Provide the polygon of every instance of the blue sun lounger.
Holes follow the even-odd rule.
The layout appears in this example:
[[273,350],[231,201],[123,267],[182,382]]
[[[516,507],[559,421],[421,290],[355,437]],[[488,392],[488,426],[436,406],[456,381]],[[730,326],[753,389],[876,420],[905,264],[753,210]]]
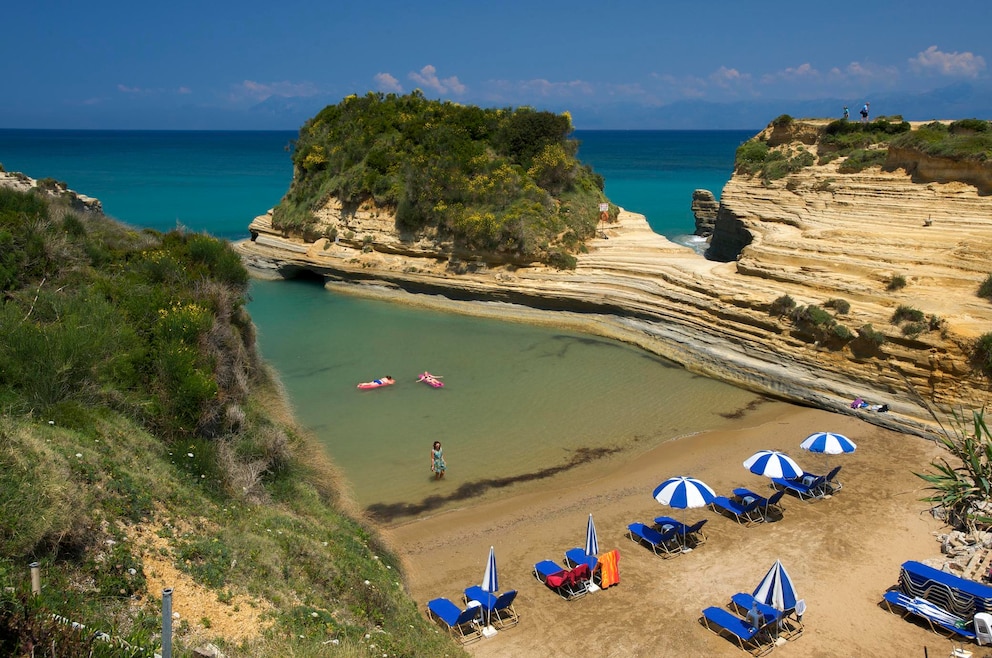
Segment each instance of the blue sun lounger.
[[746,620],[742,619],[722,608],[710,606],[702,611],[701,623],[708,629],[715,633],[736,641],[741,648],[755,656],[761,656],[771,651],[774,646],[773,640],[764,628],[753,628]]
[[664,516],[654,518],[654,529],[664,534],[669,530],[674,528],[676,535],[676,540],[686,547],[695,547],[706,542],[706,537],[701,528],[706,524],[707,519],[703,519],[691,526],[687,526],[672,517]]
[[561,566],[553,560],[543,560],[535,565],[533,573],[537,580],[566,600],[571,601],[588,593],[588,581],[591,575],[587,565],[581,564],[570,570]]
[[902,591],[909,595],[929,600],[959,616],[972,617],[979,612],[992,612],[992,587],[945,572],[916,561],[907,561],[902,564],[899,578]]
[[793,479],[773,478],[772,483],[776,486],[797,495],[801,500],[809,500],[822,498],[825,494],[826,481],[826,477],[822,476],[809,476],[805,473],[802,477]]
[[628,537],[633,541],[649,548],[656,554],[666,558],[678,556],[682,553],[682,547],[678,540],[679,530],[673,527],[665,532],[661,533],[640,522],[628,525]]
[[580,547],[576,547],[565,552],[565,560],[567,565],[574,567],[580,564],[586,564],[589,568],[593,573],[598,565],[598,557],[586,554],[585,549]]
[[755,523],[757,519],[761,518],[761,511],[757,500],[745,505],[735,500],[722,496],[716,496],[710,504],[715,511],[720,512],[733,518],[740,524],[749,526]]
[[784,489],[777,491],[770,496],[766,498],[746,488],[741,487],[733,489],[733,494],[742,502],[757,502],[762,514],[761,519],[762,521],[766,520],[770,513],[775,512],[778,516],[784,513],[779,503],[785,493]]
[[884,594],[883,599],[890,611],[897,613],[897,609],[904,612],[898,613],[905,617],[911,614],[927,622],[931,630],[935,633],[950,637],[959,636],[971,640],[977,639],[973,626],[972,621],[958,616],[925,599],[910,596],[895,590],[890,590]]
[[483,610],[482,620],[498,627],[506,627],[514,625],[518,622],[518,616],[513,607],[513,603],[517,594],[517,590],[510,590],[498,595],[484,591],[480,585],[474,585],[464,590],[464,596],[466,603],[473,601],[478,601]]
[[451,635],[463,643],[468,643],[482,638],[481,628],[475,623],[482,611],[482,606],[471,606],[463,610],[446,598],[440,597],[427,602],[428,617],[442,623],[448,630]]
[[794,639],[803,633],[804,627],[799,615],[795,614],[795,609],[781,611],[771,606],[756,600],[751,594],[743,593],[736,593],[731,598],[731,605],[741,613],[745,615],[750,611],[752,606],[756,607],[765,624],[777,623],[772,634],[778,637],[783,637],[789,640]]

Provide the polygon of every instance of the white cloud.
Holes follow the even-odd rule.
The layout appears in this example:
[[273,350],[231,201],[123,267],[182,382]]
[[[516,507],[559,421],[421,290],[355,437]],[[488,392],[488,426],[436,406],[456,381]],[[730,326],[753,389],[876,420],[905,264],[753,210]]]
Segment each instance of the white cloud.
[[403,89],[399,82],[395,77],[388,73],[380,72],[375,75],[374,78],[378,86],[379,91],[397,93],[402,93]]
[[467,91],[467,87],[460,82],[456,76],[440,79],[438,78],[436,68],[432,65],[426,65],[418,72],[413,72],[409,73],[408,77],[420,85],[441,94],[452,93],[456,95],[462,95]]
[[807,62],[802,64],[797,67],[788,67],[782,70],[763,75],[761,79],[762,83],[789,82],[797,83],[802,82],[815,81],[819,80],[821,76],[820,72]]
[[969,52],[960,53],[956,52],[949,53],[940,51],[937,46],[933,45],[908,60],[911,70],[920,73],[930,73],[947,76],[964,77],[976,77],[985,69],[986,65],[984,58]]
[[317,95],[319,91],[316,86],[309,82],[298,82],[280,81],[268,83],[262,83],[251,80],[246,80],[236,87],[232,95],[235,98],[248,97],[259,101],[263,101],[272,96],[277,96],[294,98],[299,97],[309,97]]
[[533,79],[518,82],[517,87],[523,93],[535,94],[545,98],[573,97],[577,95],[590,95],[594,93],[593,86],[586,81],[578,80],[559,82],[554,82],[544,79]]
[[708,76],[708,79],[715,85],[725,88],[733,86],[738,86],[743,83],[748,84],[751,78],[750,74],[743,74],[736,69],[722,66]]
[[184,86],[182,86],[178,88],[177,92],[182,95],[191,94],[192,90],[188,87]]
[[122,84],[118,84],[117,87],[118,91],[128,94],[140,94],[146,92],[142,88],[129,86]]

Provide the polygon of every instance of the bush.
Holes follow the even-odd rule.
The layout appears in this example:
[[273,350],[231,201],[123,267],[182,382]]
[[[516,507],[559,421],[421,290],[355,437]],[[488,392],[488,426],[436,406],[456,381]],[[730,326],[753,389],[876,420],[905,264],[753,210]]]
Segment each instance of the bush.
[[900,305],[893,314],[891,319],[891,323],[897,325],[905,321],[922,323],[926,317],[922,311],[904,305]]
[[906,278],[902,275],[893,275],[890,279],[887,285],[886,290],[890,291],[894,291],[899,290],[906,287],[907,283]]
[[852,340],[854,338],[854,334],[845,325],[835,324],[831,328],[831,332],[836,339],[845,342]]
[[927,326],[921,322],[909,322],[902,326],[901,329],[902,334],[909,337],[914,338],[927,330]]
[[976,523],[986,526],[992,522],[992,518],[985,511],[985,504],[992,495],[992,436],[984,420],[984,411],[972,413],[972,426],[967,428],[962,417],[955,413],[953,417],[953,431],[944,431],[938,438],[953,457],[954,465],[942,456],[930,463],[936,472],[914,474],[930,484],[927,488],[936,493],[923,499],[941,507],[947,513],[949,524],[957,528],[974,529]]
[[767,143],[754,139],[750,139],[737,148],[735,158],[735,168],[739,173],[752,174],[759,171],[769,153],[769,148]]
[[777,117],[771,122],[773,126],[780,127],[784,127],[788,126],[792,124],[794,120],[790,115],[786,114],[782,114]]
[[992,378],[992,332],[983,335],[977,339],[972,354],[972,363],[980,370],[988,376]]
[[992,302],[992,272],[986,276],[985,280],[981,283],[978,289],[978,296],[982,297]]
[[842,173],[855,173],[874,166],[881,166],[885,162],[888,153],[886,149],[857,149],[850,153],[846,159],[838,166],[838,171]]
[[875,349],[880,348],[886,341],[884,334],[875,330],[871,324],[864,324],[858,331],[858,339]]
[[794,299],[790,296],[786,294],[773,301],[769,308],[769,315],[780,317],[790,313],[795,309],[797,305]]
[[848,313],[850,309],[850,303],[843,299],[836,298],[828,300],[822,305],[826,308],[832,308],[839,314],[844,315]]

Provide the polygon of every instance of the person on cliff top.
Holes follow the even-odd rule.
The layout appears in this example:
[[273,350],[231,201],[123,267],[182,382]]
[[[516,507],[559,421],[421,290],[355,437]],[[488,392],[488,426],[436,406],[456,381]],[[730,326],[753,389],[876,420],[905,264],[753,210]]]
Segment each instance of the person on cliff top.
[[849,111],[848,106],[845,105],[843,108],[843,118],[845,121],[848,120],[849,116]]
[[861,117],[861,123],[866,124],[868,123],[870,108],[870,102],[866,102],[862,108],[860,112]]

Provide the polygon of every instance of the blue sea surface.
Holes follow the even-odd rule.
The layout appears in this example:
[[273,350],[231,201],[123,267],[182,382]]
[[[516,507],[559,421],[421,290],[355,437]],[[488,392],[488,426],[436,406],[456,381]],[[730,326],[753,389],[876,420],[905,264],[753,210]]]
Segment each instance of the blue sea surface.
[[[697,376],[645,352],[623,344],[553,327],[540,327],[427,311],[331,293],[311,281],[254,281],[248,308],[256,325],[261,353],[279,372],[299,420],[313,432],[345,474],[359,503],[369,506],[411,505],[423,512],[459,504],[464,491],[483,496],[543,484],[538,474],[565,465],[581,453],[615,455],[571,470],[588,477],[612,459],[626,459],[671,438],[726,425],[729,417],[757,399],[754,394]],[[291,182],[290,132],[0,131],[0,164],[35,178],[54,177],[80,193],[99,198],[108,214],[131,225],[166,231],[180,226],[230,239],[244,238],[250,221],[279,202]],[[750,132],[578,131],[579,156],[605,178],[607,195],[620,206],[646,215],[653,229],[675,240],[692,232],[691,193],[698,187],[718,193],[731,175],[735,150]],[[448,477],[436,483],[429,472],[430,444],[442,439],[449,465]],[[390,374],[398,384],[384,389],[358,392],[355,384]],[[424,369],[444,376],[445,388],[436,390],[415,381]]]

